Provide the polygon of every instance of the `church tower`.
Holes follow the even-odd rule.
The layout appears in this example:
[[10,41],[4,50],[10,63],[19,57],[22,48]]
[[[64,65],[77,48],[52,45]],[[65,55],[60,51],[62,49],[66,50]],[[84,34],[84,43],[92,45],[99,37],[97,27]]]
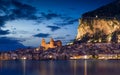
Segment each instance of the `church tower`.
[[50,39],[50,43],[49,47],[51,48],[55,48],[55,45],[54,47],[55,43],[52,37],[51,39]]
[[44,38],[42,38],[41,45],[43,47],[47,46],[46,45],[46,43]]

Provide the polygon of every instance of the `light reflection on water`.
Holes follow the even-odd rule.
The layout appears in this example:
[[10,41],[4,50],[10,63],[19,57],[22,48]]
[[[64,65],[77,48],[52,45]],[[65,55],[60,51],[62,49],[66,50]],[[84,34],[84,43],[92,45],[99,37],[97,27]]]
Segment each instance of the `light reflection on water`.
[[22,63],[23,71],[23,75],[26,75],[26,60],[23,60]]
[[20,61],[0,61],[0,75],[119,75],[120,73],[120,60],[65,60],[51,61],[53,60],[47,61],[32,61],[20,60],[22,61],[18,60]]
[[87,60],[85,60],[84,63],[84,75],[87,75]]

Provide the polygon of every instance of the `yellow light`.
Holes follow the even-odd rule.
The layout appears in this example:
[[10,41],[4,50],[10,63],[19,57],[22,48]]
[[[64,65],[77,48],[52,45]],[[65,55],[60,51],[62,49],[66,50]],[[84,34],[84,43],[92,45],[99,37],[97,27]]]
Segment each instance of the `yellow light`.
[[77,57],[74,57],[74,59],[77,59]]
[[49,58],[52,58],[52,55],[50,55]]
[[26,57],[22,58],[25,60],[26,60]]
[[39,51],[39,48],[36,48],[36,51]]
[[26,60],[27,58],[26,57],[22,57],[21,59]]
[[87,59],[87,55],[85,55],[84,58]]

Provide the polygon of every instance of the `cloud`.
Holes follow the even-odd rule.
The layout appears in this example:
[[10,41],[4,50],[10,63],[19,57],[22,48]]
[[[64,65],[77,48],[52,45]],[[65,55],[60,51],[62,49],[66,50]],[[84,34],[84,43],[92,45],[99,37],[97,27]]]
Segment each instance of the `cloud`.
[[35,15],[37,11],[36,8],[33,7],[29,5],[20,3],[21,2],[13,1],[12,2],[13,6],[17,8],[13,9],[11,9],[12,14],[8,15],[13,19],[18,19],[16,18],[22,19],[26,19],[35,20],[39,17],[35,16]]
[[[0,0],[0,31],[0,35],[6,35],[10,33],[10,31],[8,30],[2,30],[1,28],[4,27],[6,22],[9,21],[19,19],[35,20],[38,18],[36,15],[35,15],[37,11],[36,8],[33,7],[29,5],[25,4],[23,4],[14,0]],[[20,40],[16,40],[15,38],[1,37],[0,38],[0,50],[14,50],[18,48],[22,48],[26,47],[24,45],[20,43]]]
[[0,35],[4,35],[9,34],[9,30],[1,30],[0,28]]
[[76,23],[74,22],[78,22],[78,19],[68,19],[66,20],[62,21],[64,22],[58,22],[54,23],[55,25],[62,26],[70,25]]
[[57,26],[46,26],[52,30],[50,31],[55,31],[61,28]]
[[49,12],[47,14],[43,12],[41,14],[42,17],[48,20],[55,18],[60,18],[62,16],[58,14],[57,13]]
[[59,40],[60,39],[61,40],[66,38],[64,37],[56,37],[55,39]]
[[36,31],[40,31],[40,29],[36,29]]
[[26,47],[22,44],[18,42],[20,42],[20,40],[17,40],[13,38],[1,37],[0,38],[0,51],[3,50],[3,51],[8,50],[15,50],[19,48],[24,48]]
[[[5,23],[8,18],[5,16],[0,16],[0,27],[3,27]],[[5,19],[5,17],[6,17],[6,18]]]
[[[47,14],[43,12],[41,14],[41,18],[45,20],[51,20],[55,18],[59,18],[58,19],[55,23],[54,21],[54,25],[63,26],[73,24],[76,22],[78,22],[78,19],[68,16],[64,14],[60,14],[59,12],[59,14],[51,11],[52,12],[47,12]],[[49,26],[49,28],[50,28],[50,27]],[[52,27],[51,26],[51,28],[52,28]]]
[[72,36],[68,34],[67,33],[66,37]]
[[50,11],[49,9],[50,12],[44,13],[46,12],[41,12],[41,16],[40,20],[41,18],[40,23],[42,19],[43,20],[51,20],[55,18],[56,19],[57,17],[57,20],[53,23],[54,25],[63,26],[74,24],[76,22],[78,22],[78,19],[65,15],[67,14],[62,14],[58,13],[60,14]]
[[74,22],[78,22],[78,19],[73,19],[67,22],[73,24]]
[[46,38],[51,34],[45,33],[40,33],[33,36],[36,37]]
[[36,8],[35,8],[30,5],[24,4],[14,0],[0,0],[0,11],[1,11],[0,15],[1,13],[0,18],[0,27],[4,26],[5,22],[7,21],[19,19],[36,20],[40,18],[41,17],[37,17],[36,14],[37,11]]
[[0,31],[0,35],[6,35],[10,33],[12,34],[16,34],[16,33],[15,29],[13,32],[9,32],[9,30],[2,30],[1,28],[4,27],[6,22],[9,21],[21,19],[30,20],[35,20],[37,22],[41,22],[38,20],[41,20],[41,17],[36,16],[36,12],[37,12],[36,8],[30,5],[21,3],[15,0],[0,0]]

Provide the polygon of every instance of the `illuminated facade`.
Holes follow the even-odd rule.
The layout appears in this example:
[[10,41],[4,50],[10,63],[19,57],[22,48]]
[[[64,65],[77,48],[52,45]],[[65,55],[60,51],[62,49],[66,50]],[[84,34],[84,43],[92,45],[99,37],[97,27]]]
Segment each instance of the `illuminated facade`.
[[45,39],[43,38],[41,42],[41,46],[46,50],[50,48],[62,47],[60,46],[62,46],[62,42],[59,40],[55,41],[53,40],[55,39],[51,38],[49,43],[46,43]]

